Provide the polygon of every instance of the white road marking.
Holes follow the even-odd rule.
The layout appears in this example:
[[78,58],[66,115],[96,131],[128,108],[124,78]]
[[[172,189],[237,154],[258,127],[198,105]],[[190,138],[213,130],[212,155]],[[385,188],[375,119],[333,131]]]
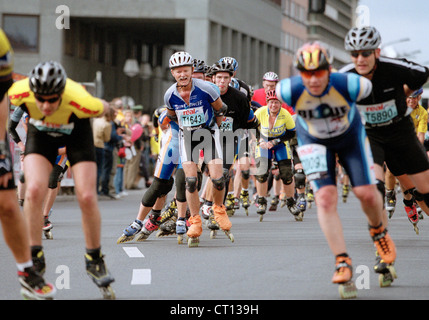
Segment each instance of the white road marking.
[[144,258],[144,256],[142,252],[136,247],[123,247],[124,250],[130,258]]
[[147,285],[151,284],[151,269],[133,269],[132,279],[131,281],[131,285]]

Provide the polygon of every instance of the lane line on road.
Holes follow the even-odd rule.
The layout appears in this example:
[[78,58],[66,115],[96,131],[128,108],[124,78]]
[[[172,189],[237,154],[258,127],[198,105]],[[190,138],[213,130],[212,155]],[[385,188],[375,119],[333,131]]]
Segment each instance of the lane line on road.
[[133,269],[131,284],[132,285],[147,285],[151,284],[151,269]]
[[123,247],[123,249],[130,258],[144,258],[144,256],[142,252],[136,247]]

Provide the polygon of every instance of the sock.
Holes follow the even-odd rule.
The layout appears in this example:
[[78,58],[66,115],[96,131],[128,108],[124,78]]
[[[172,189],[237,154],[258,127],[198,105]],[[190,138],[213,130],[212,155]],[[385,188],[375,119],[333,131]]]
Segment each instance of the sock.
[[33,266],[33,263],[31,259],[29,261],[22,263],[16,263],[16,264],[18,271],[23,272],[25,268],[28,268]]

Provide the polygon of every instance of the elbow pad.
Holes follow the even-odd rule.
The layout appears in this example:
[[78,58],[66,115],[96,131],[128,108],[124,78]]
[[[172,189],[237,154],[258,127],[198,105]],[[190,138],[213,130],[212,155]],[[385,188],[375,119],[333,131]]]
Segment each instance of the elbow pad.
[[220,117],[225,115],[228,110],[228,107],[223,101],[222,106],[219,110],[214,110],[214,114],[216,117]]

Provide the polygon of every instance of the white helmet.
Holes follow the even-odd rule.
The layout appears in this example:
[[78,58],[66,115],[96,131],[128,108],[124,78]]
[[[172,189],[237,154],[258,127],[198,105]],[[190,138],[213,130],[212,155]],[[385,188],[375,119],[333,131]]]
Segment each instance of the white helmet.
[[278,76],[275,72],[269,71],[270,72],[266,72],[263,77],[263,80],[269,81],[273,81],[277,82],[279,81],[279,77]]
[[180,51],[175,53],[170,57],[169,63],[169,67],[170,69],[182,66],[193,66],[194,64],[194,60],[190,54],[184,51]]
[[349,30],[345,38],[345,51],[366,50],[372,50],[376,49],[380,46],[381,42],[381,35],[375,27],[368,26],[370,27],[357,28],[353,28]]

